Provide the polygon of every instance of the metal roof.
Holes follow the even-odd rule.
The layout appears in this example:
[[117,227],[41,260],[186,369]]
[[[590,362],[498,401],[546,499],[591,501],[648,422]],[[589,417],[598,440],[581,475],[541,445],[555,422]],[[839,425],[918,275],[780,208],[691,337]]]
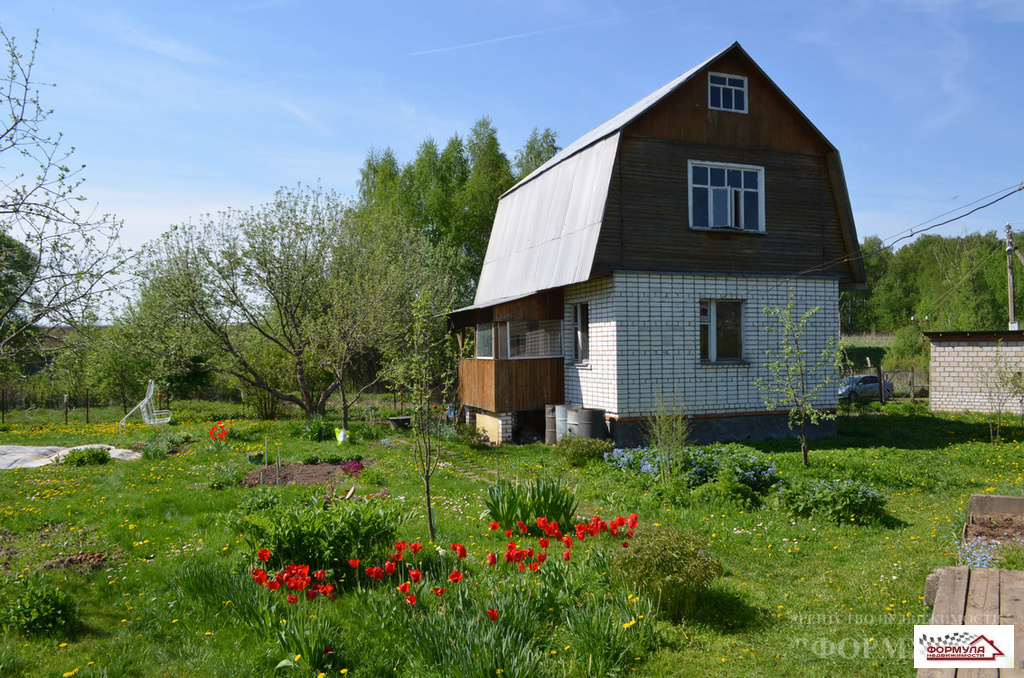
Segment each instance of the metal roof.
[[[472,309],[479,308],[547,289],[583,282],[589,279],[601,229],[603,216],[622,129],[723,55],[735,49],[746,55],[739,43],[733,43],[570,144],[505,193],[500,198]],[[751,64],[833,152],[831,168],[838,182],[841,227],[848,251],[856,254],[852,265],[862,281],[865,277],[838,153],[823,135],[750,58]]]
[[709,63],[738,44],[734,43],[571,143],[504,194],[499,202],[473,305],[477,308],[542,290],[585,281],[589,278],[599,236],[621,129],[688,80]]

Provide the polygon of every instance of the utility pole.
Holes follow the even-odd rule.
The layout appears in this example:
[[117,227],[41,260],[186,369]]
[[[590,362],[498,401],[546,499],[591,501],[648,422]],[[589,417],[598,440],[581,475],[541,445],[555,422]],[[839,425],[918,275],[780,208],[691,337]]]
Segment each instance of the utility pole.
[[1009,331],[1017,331],[1019,326],[1015,319],[1014,304],[1014,287],[1013,256],[1015,255],[1024,265],[1024,257],[1016,247],[1012,239],[1012,231],[1011,226],[1008,222],[1005,228],[1008,283],[1008,307]]

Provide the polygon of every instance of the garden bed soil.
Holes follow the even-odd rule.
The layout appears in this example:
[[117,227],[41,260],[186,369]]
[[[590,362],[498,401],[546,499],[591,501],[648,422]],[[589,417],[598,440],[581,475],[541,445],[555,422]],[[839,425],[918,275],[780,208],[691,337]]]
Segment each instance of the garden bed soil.
[[[288,484],[309,485],[333,483],[338,484],[354,483],[355,480],[344,472],[341,465],[333,464],[317,463],[319,464],[290,464],[281,466],[279,484],[283,485]],[[261,473],[263,474],[262,485],[272,486],[278,483],[276,467],[272,465],[265,468],[261,467],[248,473],[241,483],[241,487],[254,487],[261,484]],[[364,467],[373,463],[368,460],[363,460]]]
[[1024,515],[1009,513],[985,513],[987,514],[971,515],[965,526],[964,535],[965,541],[977,538],[988,541],[1009,541],[1018,536],[1024,542]]

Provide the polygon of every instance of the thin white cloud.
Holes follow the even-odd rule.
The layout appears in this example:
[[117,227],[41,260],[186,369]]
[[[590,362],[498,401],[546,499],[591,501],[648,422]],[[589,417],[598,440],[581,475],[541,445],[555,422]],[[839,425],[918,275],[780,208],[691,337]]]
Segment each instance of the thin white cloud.
[[[589,21],[504,36],[469,43],[414,52],[409,56],[421,56],[466,49],[546,34],[590,26],[623,21],[623,17],[607,17]],[[629,15],[628,20],[635,20],[646,15],[671,9],[669,6],[642,13]]]
[[284,109],[301,121],[305,126],[319,134],[326,137],[334,137],[334,131],[329,127],[293,104],[282,101],[281,105]]
[[186,63],[203,63],[213,61],[213,57],[201,50],[187,45],[173,38],[153,35],[142,28],[121,18],[117,18],[110,23],[111,32],[123,43],[136,47],[173,60]]

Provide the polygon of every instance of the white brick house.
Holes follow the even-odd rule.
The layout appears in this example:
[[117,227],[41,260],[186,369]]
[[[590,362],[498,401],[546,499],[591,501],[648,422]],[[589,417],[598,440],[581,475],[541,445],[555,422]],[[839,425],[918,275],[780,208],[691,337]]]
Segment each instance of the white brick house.
[[[603,410],[611,435],[620,443],[637,444],[640,422],[658,413],[659,403],[675,403],[692,416],[698,439],[745,439],[789,434],[784,415],[768,412],[754,381],[767,375],[765,352],[778,337],[766,331],[765,307],[785,306],[792,292],[798,314],[816,306],[806,348],[814,356],[838,333],[838,297],[841,290],[864,288],[865,276],[838,152],[736,43],[574,142],[510,190],[500,200],[474,304],[451,314],[452,328],[467,335],[475,332],[476,358],[460,362],[460,398],[492,440],[508,440],[522,427],[543,428],[544,405],[568,403]],[[823,395],[822,407],[835,406],[835,392]]]
[[1024,333],[1017,331],[991,331],[969,332],[940,331],[924,333],[931,345],[929,398],[931,410],[936,412],[959,413],[966,411],[992,414],[999,407],[1004,412],[1021,415],[1021,404],[1005,383],[1006,377],[1000,379],[997,372],[1002,371],[1007,377],[1016,372],[1024,371]]

